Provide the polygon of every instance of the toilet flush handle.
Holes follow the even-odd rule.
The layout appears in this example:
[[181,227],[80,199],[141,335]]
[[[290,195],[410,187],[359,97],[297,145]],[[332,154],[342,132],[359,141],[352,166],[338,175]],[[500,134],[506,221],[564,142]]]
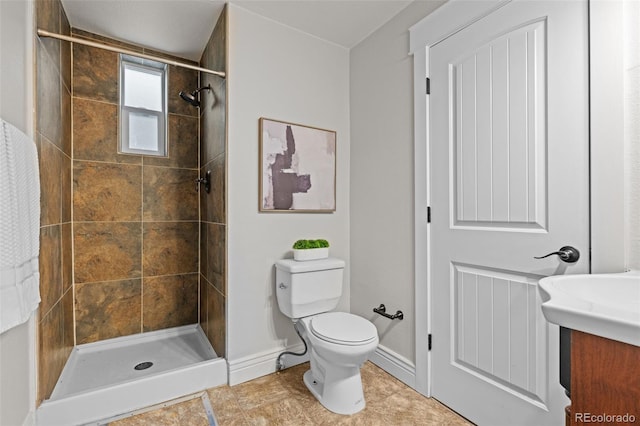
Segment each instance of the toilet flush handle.
[[288,287],[283,283],[281,282],[278,287],[281,289],[285,289]]

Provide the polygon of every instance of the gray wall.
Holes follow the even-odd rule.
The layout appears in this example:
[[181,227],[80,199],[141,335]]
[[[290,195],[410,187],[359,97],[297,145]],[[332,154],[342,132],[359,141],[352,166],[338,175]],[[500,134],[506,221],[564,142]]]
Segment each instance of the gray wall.
[[[349,50],[285,26],[231,4],[229,8],[229,47],[227,88],[229,104],[228,117],[228,230],[227,359],[230,364],[230,380],[232,384],[272,372],[275,368],[275,359],[283,346],[300,344],[291,321],[279,311],[275,297],[274,261],[291,256],[291,246],[299,238],[326,238],[331,244],[330,255],[349,261],[349,93]],[[264,117],[337,131],[337,178],[336,209],[335,213],[262,213],[258,212],[259,152],[259,117]],[[349,311],[349,272],[346,268],[344,290],[338,310]]]
[[[443,3],[434,1],[418,1],[411,4],[389,22],[350,51],[351,162],[350,166],[351,184],[350,196],[351,212],[350,228],[351,234],[351,312],[373,320],[381,337],[380,344],[411,362],[415,362],[414,291],[413,181],[414,177],[413,159],[413,59],[409,54],[409,28]],[[372,313],[372,308],[384,302],[388,311],[402,310],[405,316],[403,321],[391,321]]]

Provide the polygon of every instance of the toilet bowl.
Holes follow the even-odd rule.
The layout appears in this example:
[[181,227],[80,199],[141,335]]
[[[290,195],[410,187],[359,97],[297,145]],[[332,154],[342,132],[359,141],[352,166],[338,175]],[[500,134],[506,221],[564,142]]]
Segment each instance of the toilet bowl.
[[329,312],[301,319],[303,334],[307,341],[311,351],[310,356],[311,369],[304,374],[304,382],[307,387],[323,406],[333,412],[340,414],[353,414],[362,410],[365,406],[365,402],[360,371],[362,365],[377,348],[379,340],[375,326],[370,322],[358,316],[341,312]]
[[304,374],[303,381],[310,391],[324,407],[337,414],[354,414],[366,407],[360,372],[361,365],[371,356],[378,346],[379,338],[375,326],[366,319],[350,313],[332,311],[337,305],[342,293],[342,272],[346,263],[339,259],[328,258],[319,260],[300,262],[286,259],[276,262],[276,294],[281,312],[301,325],[301,335],[310,350],[310,370]]

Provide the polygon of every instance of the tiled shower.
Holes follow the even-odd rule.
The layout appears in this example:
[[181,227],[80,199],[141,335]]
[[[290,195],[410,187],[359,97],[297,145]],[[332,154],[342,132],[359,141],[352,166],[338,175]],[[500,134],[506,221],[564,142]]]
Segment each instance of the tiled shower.
[[[168,158],[118,154],[118,53],[47,38],[36,38],[36,136],[39,149],[42,190],[41,244],[40,263],[42,300],[38,330],[38,403],[49,398],[73,346],[118,337],[190,324],[199,323],[218,355],[225,356],[226,232],[225,196],[226,100],[225,81],[215,76],[205,77],[192,70],[169,65],[168,96]],[[60,0],[40,1],[36,2],[37,28],[159,56],[167,55],[70,27]],[[226,52],[226,15],[223,11],[199,65],[224,71]],[[182,101],[177,95],[180,90],[191,90],[210,83],[214,90],[198,109]],[[208,170],[213,172],[212,192],[196,192],[195,179]]]

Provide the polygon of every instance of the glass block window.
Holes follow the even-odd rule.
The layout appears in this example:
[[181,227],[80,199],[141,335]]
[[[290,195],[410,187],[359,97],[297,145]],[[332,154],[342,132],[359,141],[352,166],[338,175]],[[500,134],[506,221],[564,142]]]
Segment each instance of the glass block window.
[[120,54],[120,113],[119,152],[126,153],[159,156],[167,157],[167,101],[166,97],[167,75],[167,66],[161,63]]

